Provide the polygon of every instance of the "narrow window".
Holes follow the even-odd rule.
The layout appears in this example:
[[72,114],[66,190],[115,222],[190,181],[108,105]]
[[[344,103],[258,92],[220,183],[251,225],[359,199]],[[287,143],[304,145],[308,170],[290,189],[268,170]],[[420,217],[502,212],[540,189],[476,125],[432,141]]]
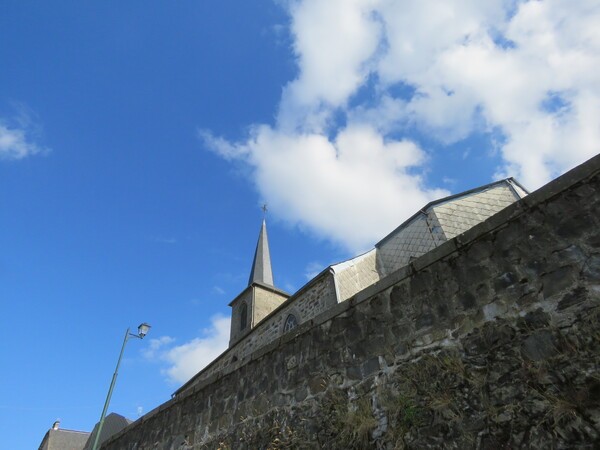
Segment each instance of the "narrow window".
[[286,319],[283,331],[284,333],[292,329],[296,326],[298,325],[298,321],[294,315],[290,314]]
[[240,331],[244,330],[246,328],[247,322],[247,317],[248,313],[247,308],[247,304],[243,302],[240,308]]

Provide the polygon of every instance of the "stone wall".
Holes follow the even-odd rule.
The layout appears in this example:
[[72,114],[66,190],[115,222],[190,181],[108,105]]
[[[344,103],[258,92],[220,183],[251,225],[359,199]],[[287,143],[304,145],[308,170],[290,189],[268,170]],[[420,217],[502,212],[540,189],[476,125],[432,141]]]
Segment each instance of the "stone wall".
[[199,383],[143,417],[105,444],[103,449],[134,449],[383,448],[599,448],[600,436],[600,157],[596,157],[479,225],[440,246],[348,300],[338,304],[252,354],[247,361],[233,363],[220,374]]
[[[251,324],[249,319],[253,317],[253,304],[252,300],[253,294],[253,290],[251,286],[249,286],[229,304],[232,308],[231,321],[232,324],[230,330],[230,346],[235,342],[240,340],[244,336],[250,332]],[[242,312],[245,304],[246,311],[246,322],[243,327],[241,326]]]
[[289,298],[289,294],[285,294],[275,291],[268,286],[256,285],[254,288],[254,298],[253,300],[254,308],[252,320],[252,326],[255,326],[276,309]]

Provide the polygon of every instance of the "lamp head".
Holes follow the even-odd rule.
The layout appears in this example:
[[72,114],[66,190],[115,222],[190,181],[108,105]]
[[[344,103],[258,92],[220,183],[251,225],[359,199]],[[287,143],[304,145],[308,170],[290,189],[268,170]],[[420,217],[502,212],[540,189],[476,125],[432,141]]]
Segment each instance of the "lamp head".
[[138,326],[138,333],[139,337],[143,339],[144,337],[148,332],[151,327],[151,326],[144,322]]

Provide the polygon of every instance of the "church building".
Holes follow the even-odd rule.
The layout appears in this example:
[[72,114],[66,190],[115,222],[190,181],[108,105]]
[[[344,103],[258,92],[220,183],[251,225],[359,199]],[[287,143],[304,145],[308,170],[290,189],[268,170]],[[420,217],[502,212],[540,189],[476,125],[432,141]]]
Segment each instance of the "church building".
[[353,296],[375,284],[384,277],[409,264],[415,259],[482,222],[514,202],[526,196],[528,192],[512,177],[428,203],[381,240],[370,251],[343,262],[329,266],[291,296],[274,285],[266,223],[263,218],[250,274],[248,286],[230,302],[232,314],[229,348],[173,394],[177,395],[222,374],[224,370],[247,362],[251,355],[296,327],[300,327],[341,302],[350,300]]

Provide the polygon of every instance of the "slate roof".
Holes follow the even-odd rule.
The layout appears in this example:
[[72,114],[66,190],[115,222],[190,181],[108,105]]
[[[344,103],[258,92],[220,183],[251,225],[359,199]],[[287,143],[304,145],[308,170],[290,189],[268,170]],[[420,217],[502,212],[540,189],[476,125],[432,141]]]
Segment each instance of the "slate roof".
[[425,211],[427,211],[435,207],[439,207],[445,203],[454,202],[462,198],[470,197],[474,194],[478,194],[504,185],[510,189],[514,196],[515,200],[522,198],[529,193],[518,181],[511,177],[497,181],[472,189],[429,202],[420,210],[414,214],[377,243],[375,247],[380,248],[387,241],[391,239],[398,234],[398,232],[405,228]]
[[[99,445],[118,432],[133,422],[133,421],[113,412],[106,416],[104,422],[99,441]],[[79,449],[83,450],[88,450],[93,448],[94,441],[96,436],[99,423],[97,423],[94,428],[91,434],[89,433],[89,437],[86,444]]]
[[513,178],[508,178],[464,192],[430,202],[412,216],[384,238],[375,246],[378,252],[377,261],[377,270],[384,276],[408,264],[412,259],[420,256],[482,222],[516,201],[527,195],[527,191]]
[[262,283],[270,286],[274,286],[269,247],[266,225],[266,221],[263,220],[258,240],[253,262],[248,285],[251,285],[256,282]]
[[78,431],[58,428],[60,429],[50,429],[44,437],[39,447],[39,450],[83,450],[83,449],[90,434],[89,432]]

